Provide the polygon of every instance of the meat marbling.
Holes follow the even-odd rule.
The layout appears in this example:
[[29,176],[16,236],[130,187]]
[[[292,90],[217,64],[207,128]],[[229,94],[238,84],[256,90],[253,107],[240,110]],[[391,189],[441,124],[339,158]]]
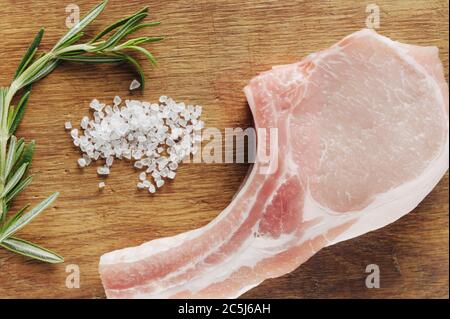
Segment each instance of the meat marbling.
[[[252,111],[256,128],[276,128],[278,132],[278,159],[267,164],[274,168],[271,174],[260,173],[264,163],[256,162],[243,187],[224,211],[206,226],[172,237],[157,239],[138,246],[114,251],[101,256],[100,273],[107,296],[111,298],[228,298],[237,297],[268,278],[278,277],[295,269],[322,248],[385,226],[411,211],[436,185],[448,168],[448,89],[436,48],[400,44],[367,29],[353,33],[325,51],[312,54],[300,62],[276,67],[253,78],[244,90]],[[258,145],[258,153],[268,146]]]

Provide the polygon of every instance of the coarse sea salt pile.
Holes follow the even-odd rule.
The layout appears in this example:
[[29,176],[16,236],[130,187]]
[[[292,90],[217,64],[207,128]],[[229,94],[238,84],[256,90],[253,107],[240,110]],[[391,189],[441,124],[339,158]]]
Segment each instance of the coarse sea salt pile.
[[[202,139],[200,133],[205,124],[200,119],[203,107],[178,103],[166,96],[161,96],[158,103],[143,102],[135,100],[125,100],[123,105],[120,97],[116,96],[113,101],[113,106],[103,104],[94,98],[89,107],[93,110],[93,118],[83,117],[80,124],[82,130],[73,129],[70,122],[65,122],[65,128],[69,130],[75,146],[79,148],[83,155],[77,161],[80,168],[88,166],[95,161],[103,159],[105,163],[97,168],[98,175],[108,175],[115,159],[126,159],[134,162],[134,167],[140,170],[138,188],[145,189],[152,193],[164,185],[166,179],[174,179],[179,163],[192,154],[196,154]],[[98,188],[105,188],[105,183],[101,182]]]

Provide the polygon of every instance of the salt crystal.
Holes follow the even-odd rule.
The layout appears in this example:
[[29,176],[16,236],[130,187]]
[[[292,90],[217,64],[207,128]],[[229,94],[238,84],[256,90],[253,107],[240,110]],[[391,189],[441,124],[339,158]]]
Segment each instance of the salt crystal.
[[86,136],[81,136],[80,139],[80,143],[82,146],[86,146],[88,144],[88,140]]
[[115,96],[113,100],[113,104],[116,105],[120,105],[122,101],[122,100],[119,96]]
[[139,160],[140,158],[141,160],[142,154],[143,156],[142,151],[138,150],[134,152],[133,155],[134,159]]
[[108,105],[107,107],[106,105],[105,112],[107,115],[111,115],[112,114],[112,110],[111,106]]
[[178,163],[174,162],[172,162],[168,165],[171,170],[176,170],[178,167]]
[[101,167],[103,166],[97,168],[97,174],[102,175],[108,175],[110,173],[110,169],[107,167],[105,166]]
[[[129,160],[131,159],[131,152],[128,150],[123,153],[123,157],[124,157]],[[136,162],[134,166],[137,167],[136,164]]]
[[70,133],[73,139],[74,139],[78,137],[78,129],[72,129]]
[[151,172],[152,171],[156,168],[156,164],[154,163],[150,163],[148,166],[147,172]]
[[156,160],[156,162],[157,164],[162,166],[165,167],[168,163],[168,159],[166,157],[162,157]]
[[80,168],[82,168],[86,166],[86,160],[83,158],[79,158],[77,161]]
[[145,187],[145,186],[142,182],[138,182],[140,183],[137,183],[137,188],[140,189],[144,189]]
[[160,179],[158,180],[156,180],[156,186],[159,188],[163,186],[164,184],[164,180]]
[[169,146],[173,146],[175,143],[174,142],[171,138],[167,138],[166,140],[166,144]]
[[141,183],[145,186],[143,187],[149,187],[151,184],[151,182],[147,180],[145,180]]
[[101,189],[102,189],[106,186],[105,182],[101,182],[98,184],[98,188]]
[[102,108],[101,104],[100,103],[97,99],[93,99],[90,104],[90,108],[91,108],[97,111],[98,110]]
[[155,179],[159,179],[160,177],[160,173],[156,170],[155,169],[152,173],[152,177]]
[[86,129],[88,126],[89,122],[89,118],[86,116],[85,115],[82,119],[81,124],[80,122],[80,126],[84,129]]
[[141,172],[139,175],[139,179],[142,181],[145,181],[146,180],[146,176],[147,177],[145,172]]
[[148,188],[148,191],[151,193],[155,193],[156,191],[156,189],[154,185],[152,184],[150,184]]
[[90,157],[86,154],[83,154],[83,158],[85,161],[85,166],[89,166],[90,165],[92,161]]
[[113,162],[113,160],[114,160],[112,156],[108,156],[106,159],[106,164],[108,167],[112,166]]
[[141,86],[140,82],[135,79],[131,82],[129,89],[132,90],[134,90],[140,87]]
[[169,171],[167,175],[168,178],[170,179],[174,179],[176,174],[174,171]]
[[161,169],[160,173],[161,177],[167,177],[169,170],[166,166],[165,168]]
[[68,130],[72,129],[72,125],[70,121],[66,121],[64,125],[66,130]]

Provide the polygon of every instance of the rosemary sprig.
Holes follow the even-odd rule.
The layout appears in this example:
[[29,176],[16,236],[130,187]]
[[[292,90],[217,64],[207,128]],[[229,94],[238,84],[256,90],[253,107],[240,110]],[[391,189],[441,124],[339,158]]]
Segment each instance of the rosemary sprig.
[[[160,41],[163,37],[140,37],[128,39],[133,33],[140,29],[157,25],[160,22],[140,23],[148,16],[148,8],[144,8],[129,16],[119,20],[109,26],[85,43],[77,43],[84,35],[83,30],[96,19],[106,6],[108,0],[104,0],[90,11],[58,41],[51,51],[37,57],[37,51],[44,34],[44,29],[39,30],[19,64],[10,86],[5,88],[0,87],[0,246],[9,250],[44,262],[55,263],[63,262],[63,258],[57,254],[30,242],[18,238],[14,235],[37,216],[56,199],[58,193],[53,194],[28,211],[28,204],[11,217],[7,218],[8,213],[12,200],[32,182],[32,176],[26,175],[32,160],[34,149],[34,141],[27,143],[22,139],[18,139],[13,135],[24,114],[30,96],[32,84],[43,78],[53,71],[63,61],[67,61],[87,63],[118,63],[125,62],[130,64],[136,69],[141,81],[141,88],[145,84],[142,66],[128,51],[134,51],[142,54],[149,59],[152,64],[156,64],[155,58],[149,51],[141,46],[142,44]],[[21,93],[16,106],[10,104],[19,93]]]

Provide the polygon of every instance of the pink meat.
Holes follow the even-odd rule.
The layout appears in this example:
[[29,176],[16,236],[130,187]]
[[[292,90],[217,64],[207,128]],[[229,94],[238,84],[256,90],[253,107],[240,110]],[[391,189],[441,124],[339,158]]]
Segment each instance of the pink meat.
[[[295,269],[322,248],[385,226],[411,211],[436,185],[448,168],[448,87],[445,81],[437,48],[412,46],[398,43],[369,30],[363,30],[352,34],[327,50],[310,55],[301,62],[277,67],[252,79],[245,91],[257,128],[265,129],[267,133],[258,132],[258,141],[263,141],[270,128],[278,130],[278,153],[270,162],[257,161],[243,187],[230,204],[217,218],[204,227],[171,237],[154,240],[138,246],[110,252],[100,258],[100,273],[107,296],[111,298],[226,298],[237,297],[266,279],[280,276]],[[258,153],[262,154],[270,148],[258,142]]]

